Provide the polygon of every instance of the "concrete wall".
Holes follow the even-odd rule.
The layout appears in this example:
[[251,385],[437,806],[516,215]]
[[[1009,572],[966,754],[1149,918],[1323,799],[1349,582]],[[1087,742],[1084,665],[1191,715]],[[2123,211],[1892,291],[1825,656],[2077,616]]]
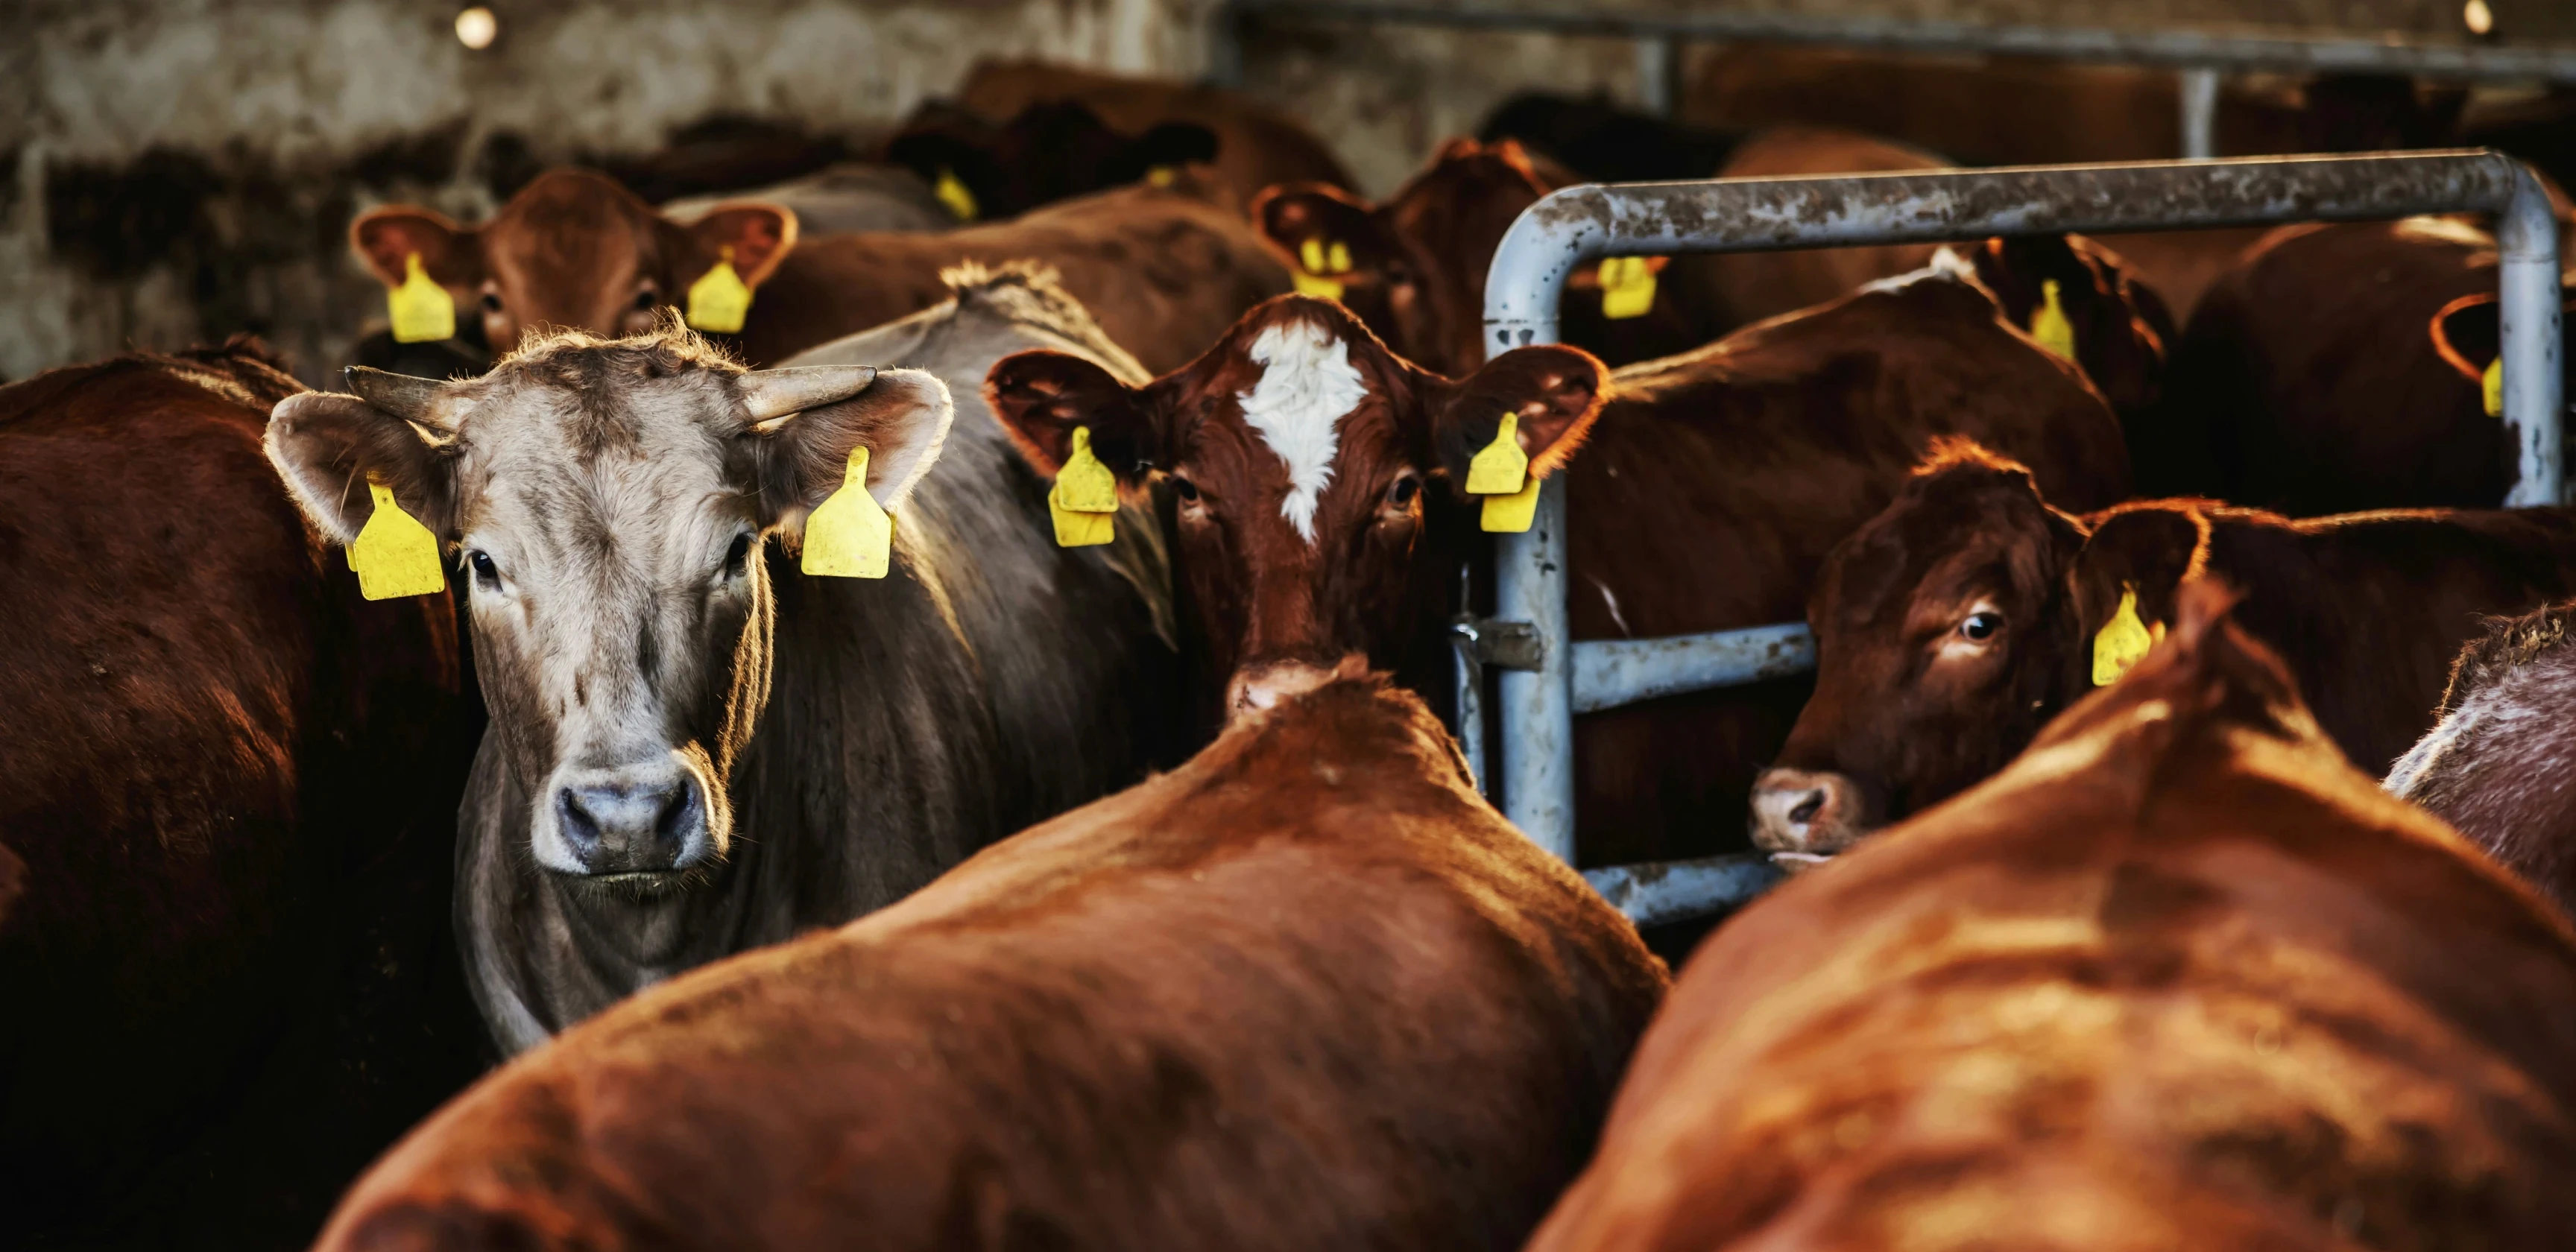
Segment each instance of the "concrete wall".
[[[386,200],[423,201],[472,220],[532,166],[654,149],[672,129],[724,114],[789,121],[822,135],[862,135],[948,88],[979,54],[1034,54],[1142,73],[1194,77],[1204,68],[1206,0],[495,0],[501,38],[484,52],[464,49],[451,30],[458,0],[18,0],[0,56],[0,363],[10,377],[135,346],[171,347],[251,329],[289,353],[308,380],[323,380],[382,305],[382,290],[347,257],[343,231],[354,212]],[[1468,130],[1501,97],[1526,86],[1635,99],[1635,50],[1624,41],[1319,24],[1275,26],[1246,49],[1246,87],[1287,104],[1334,143],[1368,190],[1392,188],[1439,139]],[[2112,21],[2245,15],[2245,0],[1801,0],[1808,10]],[[2447,33],[2458,21],[2456,0],[2270,0],[2289,18]],[[2503,31],[2576,34],[2576,7],[2559,0],[2491,0]]]

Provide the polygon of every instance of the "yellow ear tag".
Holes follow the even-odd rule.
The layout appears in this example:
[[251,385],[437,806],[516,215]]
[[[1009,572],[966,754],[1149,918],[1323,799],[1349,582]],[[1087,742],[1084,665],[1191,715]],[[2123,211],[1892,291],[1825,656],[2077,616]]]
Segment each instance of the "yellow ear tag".
[[1327,258],[1327,267],[1329,272],[1337,274],[1350,272],[1353,267],[1350,252],[1346,244],[1338,240],[1330,243]]
[[733,248],[729,245],[721,248],[719,262],[689,287],[686,320],[691,328],[714,333],[740,333],[752,300],[752,291],[732,266]]
[[1118,506],[1115,477],[1091,450],[1088,427],[1078,426],[1073,431],[1073,453],[1060,470],[1047,498],[1058,545],[1065,548],[1109,544],[1115,539],[1115,516]]
[[443,340],[455,337],[455,307],[451,295],[426,274],[420,255],[416,251],[406,256],[406,277],[402,283],[388,289],[388,303],[392,334],[396,342],[411,343]]
[[2122,598],[2114,617],[2098,632],[2094,644],[2092,679],[2094,686],[2105,686],[2115,682],[2148,653],[2161,634],[2161,622],[2152,634],[2138,614],[2136,593],[2133,586],[2124,584]]
[[851,450],[844,484],[811,513],[806,522],[800,570],[809,576],[883,578],[888,574],[893,521],[868,491],[865,483],[870,450],[863,446]]
[[1526,485],[1528,458],[1517,441],[1517,413],[1505,412],[1500,419],[1495,438],[1472,458],[1464,490],[1468,493],[1476,495],[1506,495],[1518,493]]
[[1146,176],[1147,183],[1153,187],[1162,188],[1171,186],[1177,178],[1177,172],[1173,167],[1166,165],[1157,165],[1148,169]]
[[1616,320],[1642,316],[1651,310],[1656,294],[1656,278],[1647,257],[1612,257],[1601,262],[1598,278],[1602,291],[1602,310],[1604,318]]
[[2065,360],[2072,361],[2076,359],[2075,331],[2063,308],[2059,280],[2043,280],[2041,306],[2033,312],[2028,332],[2043,348]]
[[1532,477],[1520,491],[1508,494],[1488,495],[1483,500],[1480,522],[1481,529],[1487,532],[1506,533],[1526,533],[1533,523],[1539,493],[1543,480]]
[[941,167],[933,190],[936,198],[962,222],[975,222],[979,216],[979,206],[973,194],[951,169]]
[[368,487],[375,506],[372,515],[348,546],[347,557],[350,567],[358,574],[362,595],[369,600],[393,599],[440,592],[445,588],[438,544],[430,529],[402,510],[388,488],[371,480]]
[[[1340,300],[1344,290],[1344,284],[1322,275],[1328,272],[1329,262],[1323,240],[1311,237],[1302,244],[1299,252],[1300,270],[1293,276],[1296,291],[1300,294],[1330,300]],[[1345,245],[1335,242],[1332,246],[1340,251],[1347,271],[1348,252]]]
[[2484,411],[2489,417],[2501,417],[2503,410],[2503,385],[2502,360],[2500,356],[2482,372],[2482,395]]

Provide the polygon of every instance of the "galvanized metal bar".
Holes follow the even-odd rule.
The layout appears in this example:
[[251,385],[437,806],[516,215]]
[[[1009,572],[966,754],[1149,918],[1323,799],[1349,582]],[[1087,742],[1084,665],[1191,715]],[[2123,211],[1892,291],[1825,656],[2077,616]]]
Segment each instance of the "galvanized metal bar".
[[1543,642],[1537,670],[1503,670],[1497,683],[1502,709],[1501,771],[1504,814],[1537,843],[1572,864],[1574,806],[1572,657],[1565,586],[1567,531],[1564,481],[1561,476],[1543,482],[1531,528],[1523,534],[1498,536],[1496,563],[1496,616],[1535,625]]
[[1454,730],[1475,785],[1479,792],[1491,798],[1483,714],[1482,669],[1461,649],[1454,653],[1456,683]]
[[1681,40],[1667,35],[1647,35],[1636,40],[1635,55],[1639,102],[1643,110],[1658,117],[1671,118],[1678,113],[1681,90]]
[[2447,42],[2350,36],[1981,24],[1770,12],[1624,12],[1598,4],[1585,8],[1377,2],[1373,0],[1233,0],[1232,8],[1297,21],[1356,21],[1634,38],[1647,36],[1825,45],[1932,54],[2021,55],[2094,62],[2254,71],[2403,74],[2459,81],[2576,81],[2576,45]]
[[2558,228],[2545,191],[2530,170],[2517,168],[2517,193],[2498,221],[2503,420],[2514,435],[2518,450],[2518,478],[2504,501],[2509,508],[2556,504],[2565,499],[2563,454],[2562,275]]
[[2217,157],[2216,124],[2221,81],[2219,72],[2214,68],[2202,66],[2184,69],[2179,76],[2180,122],[2182,157],[2187,160],[2207,160]]
[[1640,926],[1688,920],[1739,908],[1784,878],[1785,873],[1760,854],[1739,854],[1696,860],[1646,863],[1585,871],[1584,876],[1604,898]]
[[1814,639],[1807,625],[1801,622],[1701,634],[1644,639],[1578,641],[1573,644],[1573,712],[1581,714],[1672,694],[1752,683],[1805,672],[1815,666]]

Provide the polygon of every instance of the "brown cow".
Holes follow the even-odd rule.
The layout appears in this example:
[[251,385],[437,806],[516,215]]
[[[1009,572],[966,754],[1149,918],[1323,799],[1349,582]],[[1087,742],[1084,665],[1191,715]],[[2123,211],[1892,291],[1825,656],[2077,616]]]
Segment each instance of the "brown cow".
[[1246,721],[1178,770],[997,844],[900,904],[834,931],[749,953],[653,989],[504,1068],[416,1131],[354,1188],[318,1243],[320,1249],[731,1249],[1037,1247],[1072,1249],[1515,1248],[1587,1153],[1626,1057],[1668,981],[1625,920],[1479,799],[1443,727],[1416,697],[1354,671]]
[[[2515,441],[2484,406],[2480,374],[2496,357],[2496,242],[2483,230],[2440,217],[2390,223],[2284,226],[2247,251],[2203,298],[2173,359],[2170,409],[2162,416],[2180,456],[2204,459],[2217,466],[2220,478],[2201,489],[2241,503],[2303,515],[2404,506],[2493,507],[2517,477]],[[2142,463],[2141,478],[2153,490],[2171,489]]]
[[2494,621],[2485,636],[2469,643],[2455,663],[2434,726],[2389,772],[2385,788],[2444,819],[2553,900],[2561,910],[2576,913],[2576,812],[2567,780],[2576,768],[2576,739],[2569,732],[2576,705],[2576,648],[2570,648],[2570,624],[2576,621],[2576,604],[2559,604],[2524,616]]
[[2394,511],[2298,521],[2198,500],[2131,501],[2085,519],[2054,510],[2022,466],[1968,445],[1937,453],[1888,508],[1837,546],[1817,581],[1808,616],[1820,648],[1816,692],[1753,798],[1756,843],[1792,858],[1832,854],[1886,821],[1903,818],[1964,789],[2003,765],[2041,725],[2089,689],[2097,639],[2131,594],[2138,627],[2171,620],[2177,587],[2188,574],[2213,573],[2246,590],[2243,627],[2283,651],[2327,734],[2365,770],[2381,771],[2430,725],[2450,660],[2480,629],[2481,615],[2520,611],[2576,591],[2576,510]]
[[1287,113],[1237,92],[1190,83],[1115,75],[1090,69],[1031,60],[982,59],[971,66],[957,93],[957,104],[996,122],[1014,117],[1036,104],[1064,101],[1080,102],[1117,130],[1141,135],[1170,122],[1202,126],[1213,132],[1218,143],[1209,180],[1217,199],[1240,213],[1262,189],[1276,184],[1319,181],[1346,188],[1355,185],[1327,144]]
[[1132,135],[1109,126],[1084,104],[1070,100],[1033,103],[999,126],[953,105],[927,102],[885,146],[886,158],[933,184],[952,178],[968,192],[980,219],[1006,219],[1050,203],[1151,178],[1159,168],[1166,178],[1186,165],[1211,163],[1218,154],[1218,139],[1207,127],[1192,122],[1166,122]]
[[2073,707],[2001,776],[1759,901],[1700,949],[1638,1051],[1597,1155],[1530,1244],[1531,1252],[1838,1249],[1847,1252],[2130,1252],[2554,1247],[2576,1226],[2576,957],[2576,932],[2439,821],[2378,791],[2318,731],[2279,660],[2220,616],[2225,596],[2202,583],[2185,597],[2170,638],[2125,681]]
[[302,389],[249,341],[224,348],[169,356],[138,354],[48,372],[0,390],[0,657],[0,844],[0,910],[0,1207],[10,1246],[278,1246],[309,1231],[357,1168],[480,1067],[480,1034],[460,993],[447,919],[454,812],[468,754],[455,624],[445,595],[369,604],[340,558],[305,526],[261,454],[269,404]]
[[[1003,359],[987,384],[993,405],[1046,473],[1062,463],[1071,427],[1088,424],[1100,453],[1130,486],[1165,473],[1182,496],[1174,573],[1221,662],[1278,674],[1238,680],[1238,704],[1357,650],[1429,693],[1451,689],[1444,619],[1457,608],[1459,569],[1478,553],[1473,506],[1461,493],[1468,456],[1491,441],[1503,411],[1519,411],[1518,439],[1541,475],[1565,464],[1572,520],[1572,630],[1577,639],[1645,637],[1760,625],[1795,618],[1826,550],[1893,496],[1932,437],[1978,432],[2041,459],[2051,489],[2103,505],[2126,495],[2126,462],[2116,421],[2078,372],[2003,323],[1985,292],[1938,273],[1752,328],[1690,355],[1632,367],[1606,379],[1593,359],[1565,347],[1513,350],[1458,384],[1415,368],[1390,351],[1340,305],[1301,297],[1260,306],[1206,357],[1141,389],[1046,353]],[[1758,762],[1770,757],[1796,713],[1803,682],[1678,697],[1592,715],[1577,724],[1584,863],[1643,860],[1700,851],[1739,814]],[[1584,455],[1565,460],[1601,394],[1610,397]]]

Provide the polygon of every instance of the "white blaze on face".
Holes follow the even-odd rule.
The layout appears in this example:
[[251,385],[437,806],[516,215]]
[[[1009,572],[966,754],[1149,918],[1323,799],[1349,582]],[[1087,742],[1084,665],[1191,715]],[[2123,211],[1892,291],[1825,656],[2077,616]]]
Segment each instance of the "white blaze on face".
[[1349,363],[1347,345],[1323,326],[1295,320],[1265,328],[1254,338],[1248,356],[1265,371],[1253,389],[1238,396],[1244,418],[1286,465],[1291,485],[1281,513],[1308,543],[1314,540],[1313,520],[1320,492],[1330,483],[1337,446],[1337,423],[1356,408],[1367,393],[1358,371]]

